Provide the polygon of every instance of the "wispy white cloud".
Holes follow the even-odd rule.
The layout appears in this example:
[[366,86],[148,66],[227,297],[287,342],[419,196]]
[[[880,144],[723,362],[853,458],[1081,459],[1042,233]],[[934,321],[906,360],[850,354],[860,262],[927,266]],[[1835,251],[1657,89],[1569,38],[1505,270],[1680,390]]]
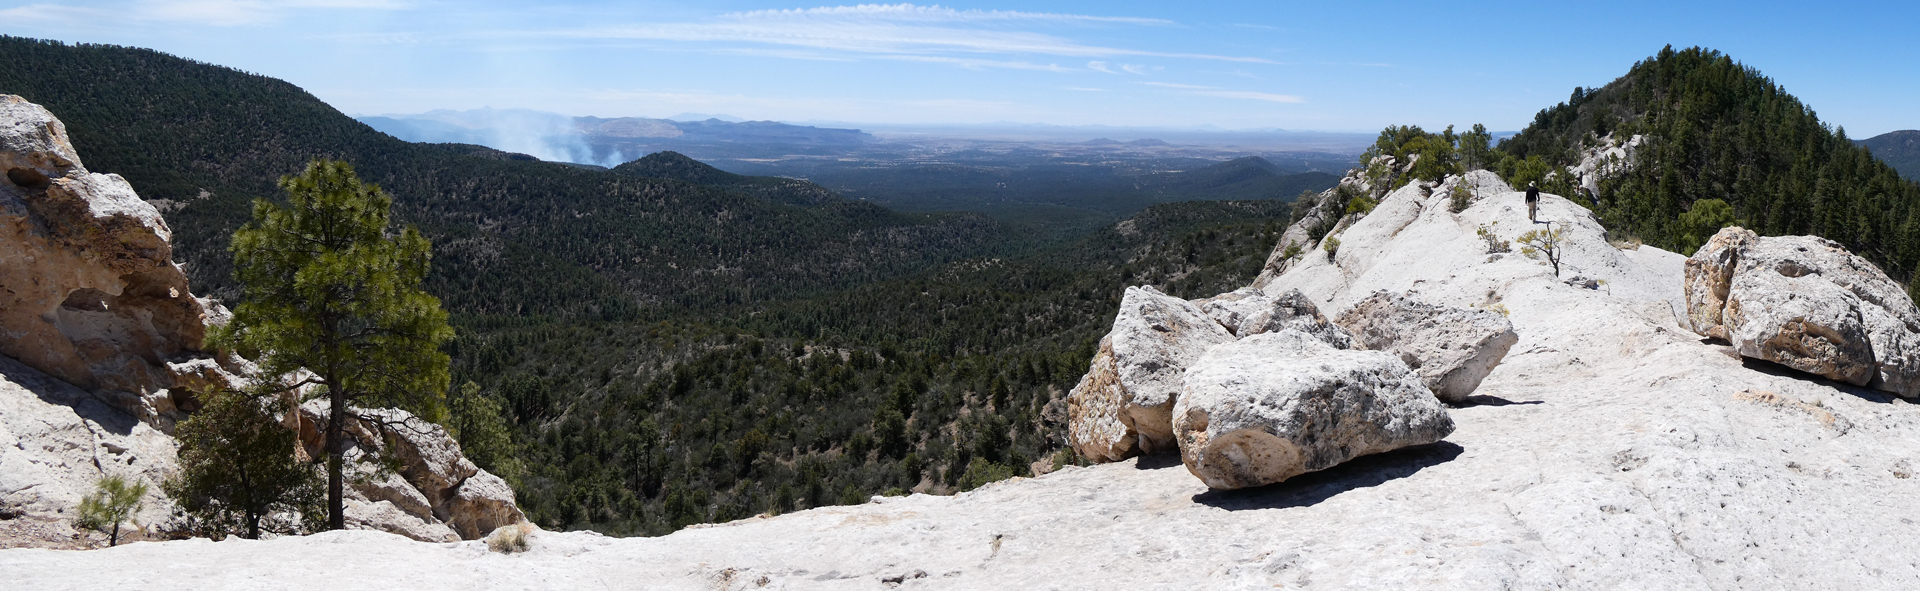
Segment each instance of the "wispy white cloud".
[[1210,89],[1215,89],[1218,87],[1185,84],[1162,82],[1139,82],[1138,84],[1149,86],[1163,87],[1168,88],[1197,90]]
[[896,4],[868,4],[800,9],[783,9],[749,11],[723,14],[722,18],[743,19],[836,19],[863,18],[896,21],[948,22],[1020,21],[1046,21],[1084,23],[1109,23],[1139,25],[1172,25],[1172,21],[1162,19],[990,10],[958,10],[938,5],[922,6],[906,3]]
[[1065,90],[1084,92],[1107,92],[1107,89],[1084,87],[1075,87],[1070,86],[1066,87],[1061,87]]
[[1305,99],[1301,96],[1248,91],[1215,90],[1213,91],[1199,91],[1195,93],[1205,96],[1265,101],[1269,102],[1293,104],[1306,103]]
[[[1051,33],[1029,30],[1037,23],[1057,32],[1061,27],[1112,26],[1157,26],[1174,24],[1161,19],[1008,11],[957,10],[945,7],[904,4],[883,4],[727,13],[705,21],[622,24],[533,33],[537,35],[585,39],[616,39],[795,47],[867,55],[933,55],[978,54],[1037,55],[1089,58],[1144,56],[1251,63],[1273,63],[1258,57],[1154,51],[1083,43]],[[1089,63],[1090,69],[1109,71],[1104,61],[1098,66]]]
[[134,0],[125,2],[95,3],[85,6],[45,3],[0,10],[0,19],[10,22],[77,24],[140,23],[174,23],[197,24],[226,27],[266,25],[282,22],[302,10],[400,10],[413,7],[411,3],[400,0]]
[[882,55],[879,59],[949,64],[975,70],[992,69],[1010,69],[1061,72],[1070,70],[1054,64],[1039,64],[1023,61],[992,60],[939,56],[909,55]]
[[1164,67],[1133,64],[1126,64],[1121,67],[1122,70],[1132,74],[1141,75],[1146,75],[1152,72],[1164,71]]
[[1110,68],[1108,63],[1104,61],[1091,61],[1087,63],[1087,68],[1092,70],[1110,74],[1115,74],[1119,73]]

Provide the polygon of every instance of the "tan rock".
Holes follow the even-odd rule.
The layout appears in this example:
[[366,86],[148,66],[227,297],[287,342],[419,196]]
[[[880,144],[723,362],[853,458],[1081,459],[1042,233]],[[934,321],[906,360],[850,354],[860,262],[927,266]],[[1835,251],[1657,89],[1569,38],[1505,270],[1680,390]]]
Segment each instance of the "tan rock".
[[1871,263],[1831,241],[1813,236],[1759,237],[1740,227],[1722,229],[1687,262],[1685,281],[1688,320],[1696,334],[1729,341],[1741,355],[1775,362],[1801,371],[1911,397],[1920,396],[1920,313],[1904,289]]
[[1213,346],[1233,339],[1232,334],[1192,303],[1145,286],[1127,288],[1111,332],[1105,338],[1088,374],[1069,394],[1069,439],[1083,456],[1096,461],[1111,461],[1135,455],[1174,448],[1170,414],[1185,366]]
[[[500,526],[526,521],[523,513],[518,509],[512,489],[498,477],[478,468],[462,454],[457,441],[443,428],[398,409],[356,409],[342,428],[349,440],[348,460],[355,460],[368,454],[383,455],[397,460],[398,472],[381,473],[375,464],[355,461],[349,480],[353,495],[370,503],[385,503],[396,511],[425,523],[443,525],[464,539],[475,539]],[[328,408],[322,400],[314,400],[302,405],[286,423],[298,434],[304,457],[324,457],[322,426]],[[403,535],[414,526],[408,523],[377,528]],[[368,515],[386,515],[382,511]]]
[[1730,227],[1718,232],[1685,263],[1684,288],[1687,300],[1687,318],[1691,329],[1703,336],[1724,340],[1728,338],[1724,324],[1723,315],[1739,253],[1758,239],[1754,233],[1738,227]]
[[184,415],[164,391],[174,386],[168,360],[204,349],[207,303],[190,295],[184,273],[171,260],[171,232],[162,218],[118,175],[90,173],[83,167],[60,122],[51,113],[16,96],[0,96],[0,218],[0,301],[0,353],[87,390],[164,431]]

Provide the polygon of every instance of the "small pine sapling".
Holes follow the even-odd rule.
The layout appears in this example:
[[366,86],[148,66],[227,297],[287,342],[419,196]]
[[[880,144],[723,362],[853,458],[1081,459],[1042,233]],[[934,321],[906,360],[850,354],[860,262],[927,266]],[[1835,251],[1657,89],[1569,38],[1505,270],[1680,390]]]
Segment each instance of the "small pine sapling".
[[1487,254],[1497,254],[1510,252],[1510,242],[1508,241],[1499,239],[1496,232],[1498,222],[1494,222],[1490,224],[1483,224],[1478,227],[1476,233],[1487,244]]
[[1543,259],[1552,265],[1557,278],[1560,274],[1560,265],[1562,258],[1565,241],[1565,229],[1551,229],[1549,230],[1533,230],[1523,234],[1517,238],[1524,255],[1537,260]]
[[78,527],[108,533],[111,547],[117,545],[122,523],[130,521],[132,515],[142,507],[141,500],[148,488],[144,482],[129,482],[124,476],[110,475],[97,480],[95,492],[82,498],[74,525]]

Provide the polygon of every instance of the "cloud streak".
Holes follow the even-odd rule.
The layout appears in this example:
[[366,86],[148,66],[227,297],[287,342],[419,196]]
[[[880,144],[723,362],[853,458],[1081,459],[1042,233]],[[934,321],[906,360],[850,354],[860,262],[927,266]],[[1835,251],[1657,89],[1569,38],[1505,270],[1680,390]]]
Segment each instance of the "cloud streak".
[[[552,31],[542,35],[580,39],[641,40],[799,48],[867,55],[942,55],[971,54],[1038,55],[1078,58],[1106,58],[1134,56],[1250,63],[1275,63],[1258,57],[1156,51],[1082,43],[1068,38],[1028,29],[1040,24],[1056,30],[1062,27],[1163,26],[1175,24],[1161,19],[1010,11],[957,10],[944,7],[907,4],[882,4],[726,13],[702,22],[641,23]],[[1107,63],[1096,60],[1088,68],[1112,73]],[[1145,66],[1120,66],[1130,72]]]
[[223,27],[258,26],[281,22],[304,10],[403,10],[413,7],[410,3],[398,0],[135,0],[137,1],[84,6],[45,3],[0,10],[0,18],[10,22],[25,22],[82,24],[122,22],[199,24]]

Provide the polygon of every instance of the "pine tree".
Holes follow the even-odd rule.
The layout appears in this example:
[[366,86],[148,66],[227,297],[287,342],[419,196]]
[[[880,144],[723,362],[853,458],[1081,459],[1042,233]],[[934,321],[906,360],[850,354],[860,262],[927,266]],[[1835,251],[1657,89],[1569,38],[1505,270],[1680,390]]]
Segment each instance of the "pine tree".
[[320,482],[313,466],[295,459],[295,434],[281,425],[278,418],[292,409],[285,396],[223,391],[212,394],[204,406],[176,428],[175,437],[180,443],[179,455],[180,471],[161,486],[185,516],[188,529],[215,539],[230,535],[258,540],[263,533],[296,534],[317,529],[322,514]]
[[412,227],[391,236],[388,231],[391,197],[375,186],[361,184],[349,163],[316,159],[300,175],[282,178],[279,185],[289,194],[285,207],[263,199],[254,201],[254,220],[234,233],[232,244],[236,278],[244,287],[245,299],[235,308],[232,322],[215,334],[216,342],[257,360],[267,375],[291,375],[304,368],[313,374],[296,385],[318,385],[330,408],[323,429],[327,461],[327,529],[343,529],[344,455],[349,442],[344,427],[356,406],[396,406],[437,420],[449,380],[448,357],[439,346],[454,335],[438,300],[418,287],[428,271],[431,249],[426,239]]

